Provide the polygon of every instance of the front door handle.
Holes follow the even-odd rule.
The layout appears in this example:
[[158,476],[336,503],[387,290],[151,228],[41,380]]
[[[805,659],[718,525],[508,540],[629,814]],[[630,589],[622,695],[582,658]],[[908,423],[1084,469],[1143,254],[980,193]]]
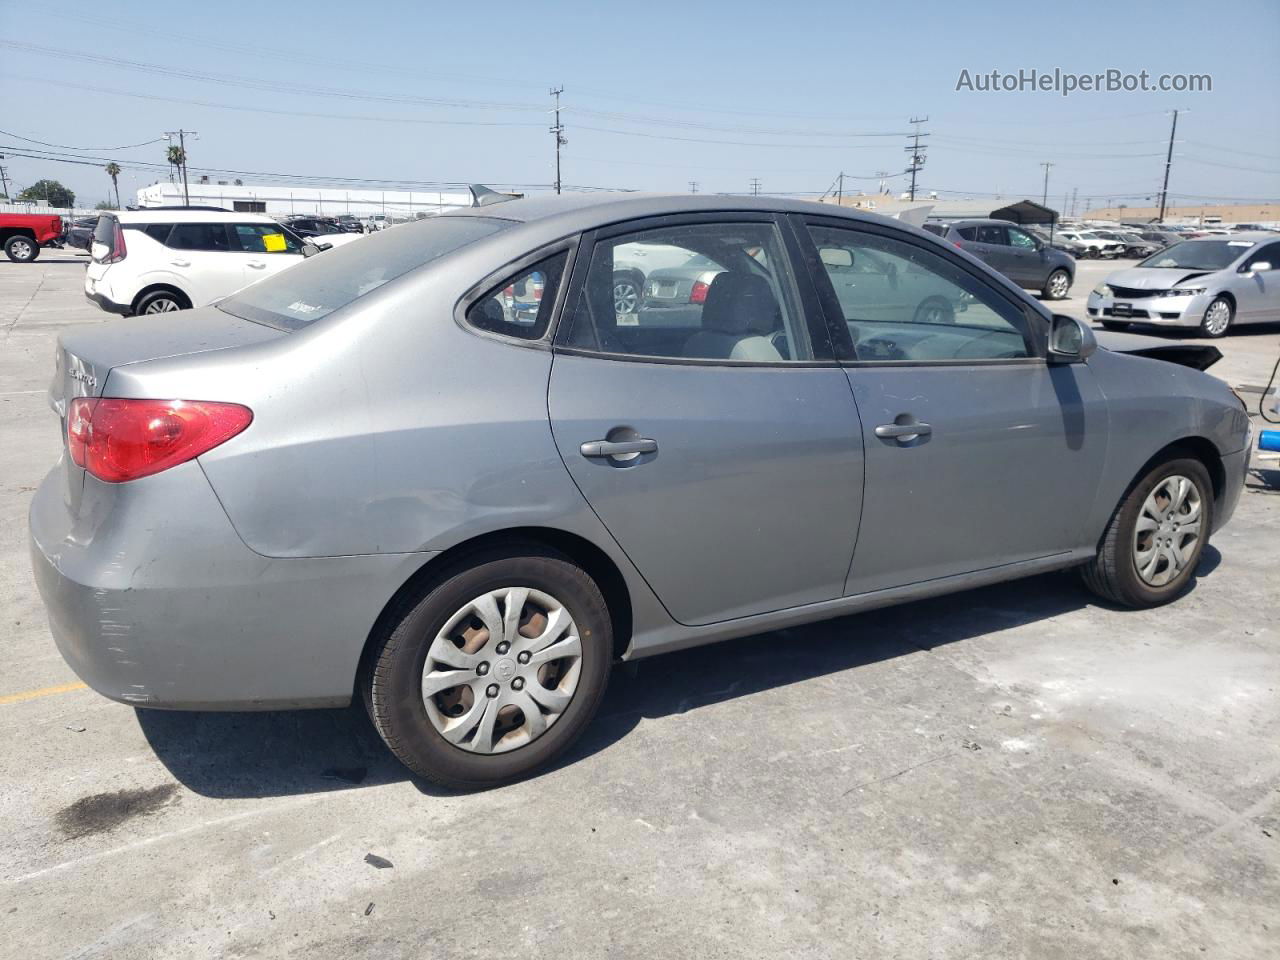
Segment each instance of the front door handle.
[[931,425],[921,422],[913,422],[909,423],[895,423],[876,426],[874,432],[877,437],[884,439],[895,439],[905,442],[916,439],[917,437],[930,435],[932,431]]
[[266,265],[263,261],[249,261],[247,265],[251,268],[256,269],[264,269]]
[[183,259],[171,259],[171,265],[178,267],[186,267],[190,266],[190,261]]
[[580,445],[580,453],[585,457],[592,458],[611,457],[621,459],[633,459],[641,454],[657,452],[658,447],[657,440],[645,438],[639,438],[634,440],[616,441],[601,440],[586,442]]

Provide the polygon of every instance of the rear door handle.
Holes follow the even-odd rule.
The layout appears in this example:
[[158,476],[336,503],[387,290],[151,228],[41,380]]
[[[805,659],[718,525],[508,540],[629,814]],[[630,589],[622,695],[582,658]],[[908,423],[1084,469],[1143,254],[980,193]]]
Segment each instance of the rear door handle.
[[583,456],[590,458],[611,457],[631,459],[641,454],[657,452],[658,446],[656,439],[640,438],[635,440],[619,441],[612,441],[602,440],[586,442],[580,445],[580,451]]
[[190,261],[182,259],[174,259],[170,261],[173,266],[182,267],[186,267],[190,266]]
[[247,265],[254,269],[264,269],[266,265],[263,261],[249,261]]
[[930,435],[932,431],[931,425],[921,422],[900,424],[896,423],[882,425],[875,427],[874,432],[877,437],[884,439],[896,439],[904,441],[908,441],[920,436]]

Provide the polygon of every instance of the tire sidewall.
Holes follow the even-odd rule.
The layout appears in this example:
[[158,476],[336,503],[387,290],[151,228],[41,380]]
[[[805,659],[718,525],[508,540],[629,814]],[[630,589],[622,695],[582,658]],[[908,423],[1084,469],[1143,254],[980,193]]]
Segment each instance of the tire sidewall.
[[[551,553],[483,560],[439,582],[393,627],[382,654],[382,668],[374,672],[369,681],[369,699],[379,731],[396,739],[393,749],[410,768],[428,778],[462,788],[489,786],[519,778],[542,768],[574,741],[595,713],[606,688],[612,657],[612,628],[607,608],[597,586],[579,567]],[[421,697],[421,679],[429,646],[448,619],[468,602],[489,591],[506,587],[531,587],[550,594],[568,609],[581,637],[582,665],[576,692],[565,711],[548,730],[530,744],[502,754],[482,755],[463,750],[446,741],[431,723]]]
[[[1071,282],[1070,274],[1064,268],[1056,268],[1047,276],[1042,292],[1043,296],[1047,299],[1052,300],[1057,300],[1066,299],[1069,293]],[[1055,295],[1052,290],[1054,278],[1061,274],[1067,277],[1067,287],[1061,295]]]
[[[33,262],[39,255],[39,246],[28,237],[14,236],[5,241],[4,248],[6,256],[13,262],[26,263]],[[15,248],[22,244],[28,245],[31,250],[30,256],[19,256],[14,253]]]
[[183,298],[175,293],[165,290],[158,290],[143,297],[138,303],[138,307],[136,311],[136,315],[141,315],[145,314],[150,304],[160,299],[167,299],[173,301],[177,306],[179,311],[190,308],[184,302]]
[[[1206,337],[1217,339],[1225,336],[1229,332],[1234,321],[1235,309],[1229,300],[1221,296],[1217,296],[1206,309],[1202,319],[1199,332]],[[1219,332],[1211,332],[1206,325],[1209,312],[1219,302],[1226,304],[1228,311],[1228,318],[1226,326]]]
[[[1155,606],[1171,601],[1183,593],[1192,581],[1212,529],[1214,504],[1213,486],[1207,470],[1199,460],[1186,458],[1165,462],[1149,471],[1130,492],[1121,511],[1117,541],[1118,549],[1124,552],[1124,556],[1116,559],[1122,590],[1140,606]],[[1182,475],[1196,484],[1201,500],[1201,532],[1192,561],[1170,583],[1160,587],[1154,587],[1146,583],[1139,574],[1133,556],[1133,540],[1137,522],[1146,499],[1160,482],[1172,475]]]

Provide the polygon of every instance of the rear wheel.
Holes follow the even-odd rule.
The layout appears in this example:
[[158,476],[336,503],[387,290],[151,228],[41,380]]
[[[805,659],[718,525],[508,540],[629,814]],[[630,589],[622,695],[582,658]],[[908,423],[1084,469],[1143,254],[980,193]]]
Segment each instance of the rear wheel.
[[1042,289],[1042,295],[1047,299],[1058,300],[1066,297],[1071,285],[1071,276],[1065,269],[1056,269],[1048,276]]
[[955,313],[953,305],[943,297],[933,296],[927,298],[918,305],[914,317],[914,322],[918,324],[953,324],[955,320]]
[[387,631],[370,651],[364,691],[372,721],[393,753],[417,775],[459,789],[489,786],[524,776],[549,762],[576,739],[595,714],[605,689],[612,655],[612,624],[600,589],[583,570],[558,553],[529,544],[522,548],[474,555],[450,569],[393,615]]
[[626,273],[620,273],[614,275],[613,286],[613,294],[615,314],[622,316],[629,316],[638,310],[641,298],[643,282],[633,275]]
[[1085,584],[1096,594],[1115,603],[1137,608],[1158,606],[1179,596],[1192,578],[1212,526],[1213,512],[1213,491],[1208,472],[1200,460],[1185,458],[1166,461],[1151,469],[1134,485],[1113,514],[1094,559],[1081,570]]
[[1214,299],[1207,308],[1201,321],[1200,330],[1203,335],[1210,338],[1219,338],[1225,336],[1229,329],[1234,316],[1234,307],[1228,299],[1220,296]]
[[31,262],[39,256],[40,246],[31,238],[21,235],[16,235],[8,238],[4,244],[4,250],[7,257],[13,262]]
[[182,295],[170,290],[158,290],[150,293],[139,300],[135,313],[137,315],[173,312],[190,308],[190,303]]

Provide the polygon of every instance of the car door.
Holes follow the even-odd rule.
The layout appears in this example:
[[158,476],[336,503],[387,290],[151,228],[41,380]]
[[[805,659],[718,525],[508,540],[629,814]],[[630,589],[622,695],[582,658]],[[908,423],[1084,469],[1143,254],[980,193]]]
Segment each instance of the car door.
[[1039,242],[1025,231],[1013,226],[1004,227],[1009,246],[1006,254],[1009,259],[1009,267],[1006,275],[1015,282],[1026,287],[1040,287],[1046,278],[1045,259]]
[[[632,222],[586,238],[577,260],[558,332],[548,394],[550,422],[560,455],[582,494],[674,618],[684,624],[704,624],[840,597],[859,521],[862,492],[862,436],[848,381],[833,358],[808,276],[797,276],[790,262],[786,227],[767,214],[733,214]],[[616,255],[633,256],[638,245],[673,246],[718,265],[711,282],[690,292],[681,310],[647,298],[626,315],[617,315],[611,291]]]
[[974,228],[975,242],[965,247],[994,269],[1006,275],[1011,268],[1012,259],[1005,229],[1001,226],[992,224],[982,224]]
[[174,225],[166,240],[167,269],[171,269],[180,280],[194,307],[204,306],[221,297],[228,295],[244,285],[244,269],[239,255],[232,252],[226,224],[221,222],[181,222]]
[[[1280,320],[1280,241],[1263,245],[1251,253],[1231,281],[1230,289],[1236,300],[1236,322],[1267,322]],[[1259,264],[1268,267],[1263,270],[1256,269]]]
[[251,222],[232,224],[231,234],[235,249],[241,265],[242,275],[241,286],[246,286],[299,262],[302,258],[301,244],[295,234],[274,223]]
[[[805,239],[815,245],[810,260],[833,329],[848,328],[848,340],[833,342],[842,357],[864,429],[865,487],[861,526],[845,592],[859,594],[1066,553],[1083,546],[1083,522],[1093,504],[1106,446],[1107,418],[1104,398],[1086,364],[1046,365],[1042,317],[940,246],[928,246],[901,231],[807,218]],[[894,319],[868,320],[861,315],[856,300],[838,301],[816,251],[831,244],[899,262],[898,313]],[[920,304],[947,291],[956,311],[950,317],[920,310]]]

